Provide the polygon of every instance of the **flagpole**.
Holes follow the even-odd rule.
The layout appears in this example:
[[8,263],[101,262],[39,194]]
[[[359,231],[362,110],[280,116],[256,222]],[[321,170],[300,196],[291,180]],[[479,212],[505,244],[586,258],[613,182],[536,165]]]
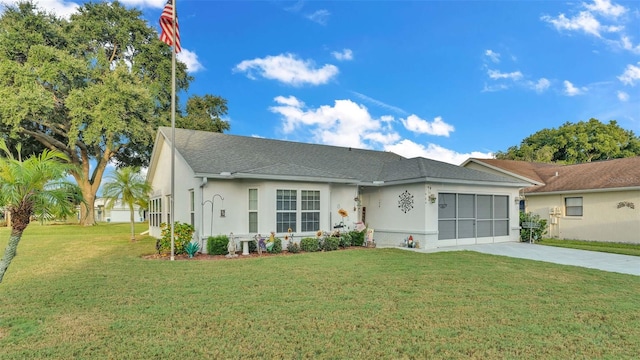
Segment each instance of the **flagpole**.
[[175,211],[175,127],[176,105],[176,53],[177,47],[176,12],[177,14],[176,4],[177,0],[173,0],[172,23],[173,30],[172,33],[172,69],[171,92],[171,118],[172,138],[171,142],[172,146],[171,151],[171,195],[170,210],[171,214],[170,218],[171,222],[171,261],[175,261],[175,227],[174,223]]

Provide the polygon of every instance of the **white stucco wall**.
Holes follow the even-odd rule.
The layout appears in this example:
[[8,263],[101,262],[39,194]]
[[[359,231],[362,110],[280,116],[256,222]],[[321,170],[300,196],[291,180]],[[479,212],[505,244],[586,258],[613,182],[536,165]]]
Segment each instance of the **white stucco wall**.
[[[203,189],[203,199],[208,200],[214,199],[213,224],[211,220],[211,203],[201,207],[204,215],[201,226],[201,232],[204,238],[213,235],[228,234],[233,231],[236,236],[246,237],[256,235],[249,232],[249,189],[258,189],[258,233],[265,236],[276,229],[276,193],[278,189],[296,190],[298,195],[297,218],[299,225],[300,219],[300,190],[320,191],[320,230],[329,231],[340,219],[337,210],[342,206],[351,214],[344,224],[350,224],[354,218],[353,208],[356,191],[356,186],[317,183],[236,179],[210,179]],[[315,231],[301,232],[298,228],[295,234],[296,238],[308,236],[315,236]],[[226,217],[220,217],[220,212],[224,208]],[[284,236],[284,233],[278,233],[277,236]]]
[[[365,223],[375,230],[375,239],[378,246],[397,246],[410,235],[424,248],[431,248],[469,244],[518,241],[519,237],[519,212],[514,200],[518,195],[518,188],[470,185],[462,185],[435,183],[428,184],[423,183],[380,187],[366,187],[362,191],[363,206],[366,210]],[[508,196],[509,216],[509,235],[505,236],[483,237],[463,239],[456,239],[438,240],[438,211],[439,193],[452,193]],[[405,213],[399,208],[400,195],[406,191],[413,196],[414,208]],[[429,201],[429,194],[435,195],[436,199],[435,204]]]
[[[189,198],[188,194],[190,189],[195,189],[197,195],[200,182],[200,178],[196,178],[191,168],[186,165],[184,161],[178,153],[176,153],[175,170],[175,178],[174,187],[176,192],[174,208],[175,207],[174,221],[190,223]],[[161,151],[158,157],[154,175],[150,182],[153,190],[149,199],[153,199],[159,197],[162,199],[162,222],[167,222],[167,215],[170,208],[169,196],[171,195],[171,147],[167,143],[163,142]],[[150,226],[150,235],[158,238],[162,235],[159,227]],[[196,218],[196,223],[200,218]]]
[[[549,224],[548,236],[563,239],[640,243],[640,190],[627,190],[623,191],[590,192],[543,195],[527,195],[526,202],[526,211],[538,214],[543,219],[547,219]],[[566,216],[564,201],[565,197],[583,197],[583,216]],[[557,206],[561,213],[557,216],[551,216],[549,210]],[[634,207],[624,206],[618,207],[619,203],[627,204],[632,203]]]
[[[426,215],[428,208],[425,203],[425,184],[408,184],[382,187],[366,187],[362,189],[362,205],[365,210],[365,224],[374,230],[374,238],[378,246],[398,246],[406,238],[411,235],[417,241],[424,245],[429,234],[437,234],[437,217],[435,222],[431,221],[432,214]],[[405,213],[399,206],[400,196],[404,196],[405,191],[413,197],[413,206]]]

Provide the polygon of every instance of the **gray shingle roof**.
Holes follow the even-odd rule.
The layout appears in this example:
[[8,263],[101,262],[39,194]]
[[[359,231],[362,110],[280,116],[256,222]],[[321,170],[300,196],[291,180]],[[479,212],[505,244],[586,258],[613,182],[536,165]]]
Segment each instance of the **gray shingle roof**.
[[[285,141],[182,129],[175,129],[176,149],[198,176],[216,176],[227,171],[237,177],[262,177],[311,178],[327,181],[341,179],[347,182],[360,182],[369,183],[380,181],[388,182],[401,181],[424,181],[428,178],[433,179],[495,183],[513,186],[522,184],[512,179],[429,159],[421,158],[408,159],[393,153],[369,150]],[[168,143],[171,139],[171,128],[162,127],[158,130],[165,138]]]

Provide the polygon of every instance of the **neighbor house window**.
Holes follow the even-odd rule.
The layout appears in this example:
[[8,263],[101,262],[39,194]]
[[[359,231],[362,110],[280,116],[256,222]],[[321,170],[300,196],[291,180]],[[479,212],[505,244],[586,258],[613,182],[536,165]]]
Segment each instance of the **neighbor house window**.
[[276,191],[276,232],[282,233],[287,232],[289,228],[294,232],[296,232],[297,198],[297,190],[279,190]]
[[565,200],[565,212],[566,216],[582,216],[583,214],[583,198],[581,197],[566,197]]
[[162,199],[160,198],[154,198],[150,200],[149,211],[149,216],[150,226],[157,227],[159,227],[161,222],[162,214]]
[[193,189],[191,189],[190,191],[189,189],[190,209],[190,223],[195,229],[195,194]]
[[317,231],[320,227],[320,191],[301,190],[301,231],[306,232]]
[[248,205],[249,215],[249,223],[248,225],[250,233],[258,233],[258,189],[249,189],[249,201]]
[[438,196],[438,239],[443,240],[467,238],[474,238],[500,236],[505,236],[509,234],[509,205],[508,196],[498,195],[439,193]]

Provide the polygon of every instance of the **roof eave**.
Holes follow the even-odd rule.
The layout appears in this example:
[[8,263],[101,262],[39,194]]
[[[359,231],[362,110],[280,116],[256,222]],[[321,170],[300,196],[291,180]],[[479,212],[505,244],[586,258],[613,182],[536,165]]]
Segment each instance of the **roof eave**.
[[227,173],[223,172],[218,174],[206,173],[196,173],[195,177],[205,177],[209,179],[228,180],[240,179],[259,180],[288,181],[322,183],[329,183],[350,184],[357,185],[361,182],[356,179],[332,178],[323,178],[308,176],[293,176],[289,175],[287,176],[267,174],[236,173]]
[[640,191],[640,186],[632,186],[628,187],[605,188],[597,189],[580,189],[564,190],[560,190],[544,192],[525,192],[525,196],[548,195],[568,194],[587,193],[596,193],[618,191]]

